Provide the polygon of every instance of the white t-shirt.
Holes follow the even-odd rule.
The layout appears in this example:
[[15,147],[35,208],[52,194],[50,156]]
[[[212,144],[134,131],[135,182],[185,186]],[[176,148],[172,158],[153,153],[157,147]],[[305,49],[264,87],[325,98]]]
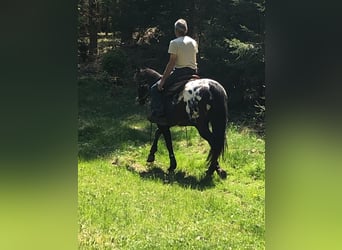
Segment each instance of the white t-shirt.
[[188,36],[183,36],[175,39],[171,41],[169,46],[168,53],[177,55],[175,66],[176,68],[180,68],[189,67],[193,69],[197,69],[197,66],[196,55],[198,52],[198,46],[196,41],[190,37]]

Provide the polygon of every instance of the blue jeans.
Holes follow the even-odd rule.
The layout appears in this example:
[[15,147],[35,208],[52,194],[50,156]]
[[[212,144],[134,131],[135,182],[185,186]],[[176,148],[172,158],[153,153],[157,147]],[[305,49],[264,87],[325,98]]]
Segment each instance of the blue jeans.
[[[164,114],[164,101],[163,94],[162,92],[158,90],[157,83],[151,87],[151,106],[152,116],[163,116]],[[191,68],[185,67],[187,68],[176,68],[165,81],[164,88],[166,88],[176,82],[179,77],[183,76],[196,74],[196,70]]]

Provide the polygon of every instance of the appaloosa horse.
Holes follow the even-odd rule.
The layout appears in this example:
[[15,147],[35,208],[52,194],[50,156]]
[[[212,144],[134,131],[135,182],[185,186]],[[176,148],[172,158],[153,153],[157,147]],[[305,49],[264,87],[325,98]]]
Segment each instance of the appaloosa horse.
[[[181,126],[192,126],[196,127],[199,133],[210,145],[210,151],[207,159],[208,169],[206,172],[207,176],[212,176],[215,170],[223,180],[227,175],[226,171],[221,168],[218,163],[218,158],[223,155],[227,145],[226,140],[227,116],[228,116],[227,95],[225,90],[217,81],[210,79],[196,79],[188,81],[182,89],[175,94],[171,95],[167,94],[167,90],[164,90],[165,104],[165,108],[168,124],[164,125],[157,124],[154,140],[148,156],[147,162],[153,162],[155,159],[155,154],[159,137],[163,134],[169,154],[170,164],[168,171],[171,172],[175,170],[177,163],[174,155],[170,131],[170,127],[178,125]],[[135,74],[134,78],[138,86],[138,101],[142,106],[146,101],[149,96],[151,86],[161,79],[162,75],[152,69],[146,68],[138,70]]]

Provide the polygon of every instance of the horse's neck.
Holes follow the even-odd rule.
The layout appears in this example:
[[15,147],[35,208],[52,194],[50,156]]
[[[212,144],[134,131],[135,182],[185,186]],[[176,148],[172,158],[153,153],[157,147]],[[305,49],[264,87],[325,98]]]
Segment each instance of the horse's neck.
[[157,80],[161,78],[163,76],[156,71],[152,70],[150,72],[152,77],[153,77]]
[[157,74],[153,76],[153,79],[156,81],[160,80],[162,77],[162,75],[158,74]]
[[150,84],[152,84],[156,83],[158,81],[162,78],[162,75],[157,72],[153,70],[150,70],[149,75],[153,80],[153,83]]

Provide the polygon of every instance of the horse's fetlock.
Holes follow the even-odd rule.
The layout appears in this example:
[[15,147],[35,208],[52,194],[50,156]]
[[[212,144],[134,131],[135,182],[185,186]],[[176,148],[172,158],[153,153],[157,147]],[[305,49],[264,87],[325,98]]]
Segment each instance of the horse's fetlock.
[[155,155],[150,153],[148,156],[147,161],[148,162],[154,162],[155,158]]

